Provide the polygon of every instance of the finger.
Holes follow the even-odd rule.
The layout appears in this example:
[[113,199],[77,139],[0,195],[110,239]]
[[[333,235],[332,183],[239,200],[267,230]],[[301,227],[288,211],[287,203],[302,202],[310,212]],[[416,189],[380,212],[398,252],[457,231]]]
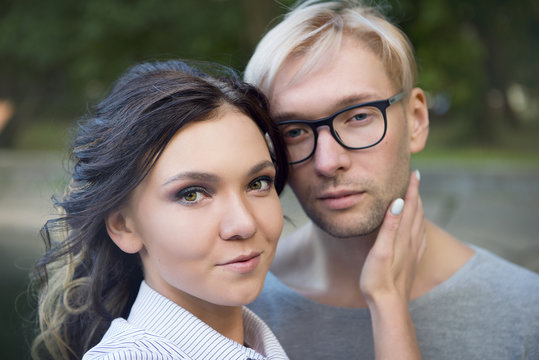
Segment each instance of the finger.
[[417,234],[418,234],[418,230],[424,225],[424,214],[422,202],[420,195],[419,197],[418,195],[416,203],[416,208],[413,220],[412,229],[412,233]]
[[421,238],[421,242],[417,257],[416,263],[419,264],[426,250],[427,246],[427,238],[426,233],[424,233]]
[[410,175],[409,184],[404,198],[409,205],[407,210],[405,209],[407,213],[411,213],[406,216],[410,216],[413,218],[415,214],[417,206],[417,202],[419,197],[419,192],[420,174],[418,170],[414,170]]
[[378,233],[378,235],[374,245],[371,251],[375,252],[380,257],[392,257],[394,252],[394,246],[400,226],[401,219],[404,206],[404,199],[399,198],[394,200],[386,213],[382,224]]
[[[421,198],[418,190],[417,197],[417,206],[413,222],[411,236],[411,247],[417,254],[416,261],[418,264],[425,250],[426,246],[425,223],[423,207]],[[413,174],[416,178],[419,186],[420,177],[420,173],[417,169]],[[411,196],[415,196],[412,193]]]
[[414,225],[417,232],[417,226],[418,217],[417,213],[418,205],[418,195],[419,179],[418,172],[416,171],[411,174],[407,191],[405,197],[406,205],[403,210],[399,233],[402,235],[399,239],[398,246],[400,246],[404,249],[409,249],[410,246],[414,246],[412,242],[415,234],[414,233]]
[[422,201],[420,196],[418,196],[417,201],[417,205],[412,227],[412,237],[411,241],[413,246],[418,246],[418,242],[420,242],[421,237],[420,235],[424,232],[425,224],[424,213],[423,208]]
[[419,248],[416,261],[418,265],[427,247],[427,241],[425,225],[425,220],[423,214],[423,207],[421,198],[418,198],[418,208],[420,215],[421,213],[421,218],[419,222],[419,227],[417,231],[417,235],[414,235],[417,242],[414,246]]

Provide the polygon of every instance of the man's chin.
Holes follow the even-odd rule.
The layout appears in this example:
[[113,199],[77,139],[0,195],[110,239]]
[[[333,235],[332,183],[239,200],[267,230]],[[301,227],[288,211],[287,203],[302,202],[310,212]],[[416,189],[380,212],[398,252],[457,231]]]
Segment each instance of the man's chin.
[[351,238],[370,237],[374,236],[378,233],[379,227],[371,228],[338,228],[334,226],[325,226],[323,227],[317,224],[320,228],[333,237],[345,239],[346,238]]
[[[322,216],[319,214],[308,214],[315,225],[330,235],[337,238],[343,238],[362,237],[376,235],[382,223],[383,217],[377,216],[372,216],[368,218],[359,219],[355,221],[343,217],[345,216],[337,214],[335,217]],[[375,215],[372,212],[371,215]]]

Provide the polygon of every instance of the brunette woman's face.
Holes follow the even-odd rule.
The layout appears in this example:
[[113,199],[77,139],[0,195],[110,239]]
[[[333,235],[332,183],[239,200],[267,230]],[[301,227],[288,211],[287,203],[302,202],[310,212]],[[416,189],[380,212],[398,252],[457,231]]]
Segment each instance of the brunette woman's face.
[[[217,118],[189,123],[174,136],[144,181],[136,188],[127,205],[120,210],[125,232],[121,241],[113,240],[126,252],[139,252],[143,265],[145,281],[155,290],[195,314],[203,312],[209,304],[236,306],[252,302],[261,291],[266,274],[269,269],[283,225],[281,204],[273,184],[276,173],[264,137],[251,118],[226,105],[217,114]],[[112,227],[109,221],[109,234]]]

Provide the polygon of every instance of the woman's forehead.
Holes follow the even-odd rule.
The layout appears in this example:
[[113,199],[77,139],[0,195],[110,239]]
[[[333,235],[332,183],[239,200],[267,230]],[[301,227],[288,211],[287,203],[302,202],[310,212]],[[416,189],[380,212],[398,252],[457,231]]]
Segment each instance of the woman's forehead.
[[225,171],[230,172],[234,170],[239,171],[253,163],[257,163],[264,159],[271,159],[266,141],[255,122],[250,118],[239,111],[229,110],[217,112],[217,116],[203,120],[192,122],[181,128],[174,136],[166,147],[155,165],[156,172],[185,171]]

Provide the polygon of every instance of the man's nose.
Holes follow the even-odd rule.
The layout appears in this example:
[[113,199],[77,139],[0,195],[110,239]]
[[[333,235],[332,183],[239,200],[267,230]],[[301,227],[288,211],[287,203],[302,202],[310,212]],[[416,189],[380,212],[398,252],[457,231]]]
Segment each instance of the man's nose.
[[220,237],[224,240],[238,240],[251,238],[255,233],[257,228],[256,226],[256,222],[248,203],[246,199],[240,196],[234,196],[224,201],[227,203],[223,206],[222,217],[220,224]]
[[335,176],[337,172],[348,169],[351,164],[351,160],[349,151],[341,145],[338,142],[333,136],[328,127],[322,127],[318,129],[318,136],[317,143],[314,155],[313,154],[315,171],[319,174],[326,177],[331,177]]

